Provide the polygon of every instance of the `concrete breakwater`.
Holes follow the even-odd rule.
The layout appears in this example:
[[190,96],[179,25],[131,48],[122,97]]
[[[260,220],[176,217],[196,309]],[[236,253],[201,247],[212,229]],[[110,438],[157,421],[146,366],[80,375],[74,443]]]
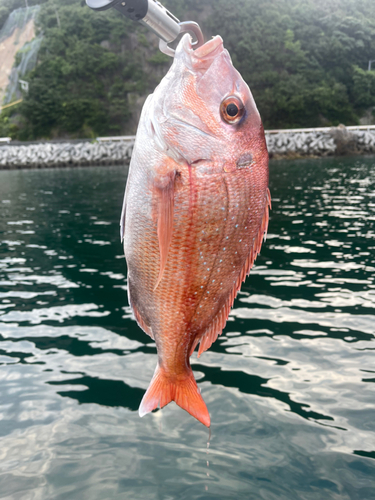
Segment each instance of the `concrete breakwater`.
[[365,154],[375,154],[375,126],[358,126],[346,127],[341,125],[337,127],[325,128],[297,129],[277,130],[266,131],[266,137],[267,145],[270,157],[297,156],[317,156],[340,155]]
[[99,140],[93,143],[85,141],[77,142],[40,143],[23,145],[17,144],[8,144],[0,147],[0,168],[5,169],[30,168],[65,167],[74,166],[103,165],[109,165],[129,163],[131,156],[134,143],[134,136],[129,136],[118,140]]
[[[102,165],[125,164],[129,163],[134,143],[135,136],[124,136],[109,138],[99,138],[94,142],[87,141],[63,142],[44,142],[29,144],[7,144],[0,147],[0,168],[5,169],[58,167],[94,165]],[[375,154],[375,126],[346,127],[340,126],[332,128],[296,129],[266,131],[266,138],[270,157],[307,156],[317,156],[363,154]]]

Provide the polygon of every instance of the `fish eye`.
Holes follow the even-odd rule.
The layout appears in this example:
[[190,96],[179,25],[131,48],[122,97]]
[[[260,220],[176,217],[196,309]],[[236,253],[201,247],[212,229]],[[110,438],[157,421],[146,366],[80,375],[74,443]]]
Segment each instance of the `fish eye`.
[[230,96],[225,98],[222,102],[220,106],[220,111],[222,119],[226,122],[230,124],[237,124],[243,116],[244,112],[244,106],[242,102],[238,97],[234,96]]

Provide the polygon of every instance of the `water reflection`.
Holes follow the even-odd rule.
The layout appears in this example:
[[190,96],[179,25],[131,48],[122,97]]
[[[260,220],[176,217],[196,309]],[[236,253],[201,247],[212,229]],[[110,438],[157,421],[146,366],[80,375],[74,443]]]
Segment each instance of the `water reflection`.
[[[258,376],[249,375],[241,371],[224,371],[219,367],[207,367],[200,365],[194,365],[194,368],[197,368],[205,374],[204,380],[208,380],[215,385],[220,385],[224,379],[226,387],[233,387],[246,394],[251,394],[265,398],[273,398],[287,405],[289,411],[293,412],[306,419],[321,420],[327,420],[334,421],[332,417],[323,415],[308,409],[309,405],[305,404],[301,404],[291,400],[290,395],[267,386],[270,379],[263,378]],[[286,362],[278,363],[279,365],[286,364]]]
[[2,494],[7,498],[20,498],[26,490],[31,498],[82,498],[84,490],[90,498],[178,498],[201,499],[206,498],[351,499],[366,500],[375,497],[374,341],[375,267],[373,252],[375,209],[375,172],[372,158],[275,162],[271,164],[271,189],[273,200],[269,235],[255,266],[237,298],[224,333],[198,361],[194,354],[192,364],[211,414],[213,435],[210,456],[210,476],[207,480],[206,435],[197,422],[173,405],[140,420],[136,411],[156,365],[155,347],[150,338],[139,330],[131,316],[127,300],[126,269],[117,229],[126,174],[122,167],[0,172],[0,415]]
[[71,390],[57,391],[60,396],[76,399],[80,404],[91,403],[113,407],[122,407],[127,408],[133,411],[137,411],[145,390],[128,386],[124,382],[112,380],[106,380],[84,376],[79,378],[73,378],[66,381],[49,381],[48,383],[55,386],[68,384],[73,387],[77,385],[83,388],[80,390]]

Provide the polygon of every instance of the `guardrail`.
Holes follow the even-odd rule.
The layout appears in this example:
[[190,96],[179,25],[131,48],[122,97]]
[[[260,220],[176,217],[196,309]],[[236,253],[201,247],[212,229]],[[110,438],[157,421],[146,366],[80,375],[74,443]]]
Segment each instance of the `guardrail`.
[[[332,130],[332,129],[337,127],[319,127],[315,128],[303,128],[289,129],[285,129],[265,130],[265,134],[296,133],[324,132],[328,132]],[[352,131],[375,130],[375,125],[361,125],[359,126],[346,126],[348,127],[340,126],[336,128],[344,128],[347,130]]]
[[103,137],[98,137],[97,136],[96,141],[101,142],[109,142],[128,141],[133,141],[135,140],[135,136],[134,135],[130,135],[128,136],[123,136]]

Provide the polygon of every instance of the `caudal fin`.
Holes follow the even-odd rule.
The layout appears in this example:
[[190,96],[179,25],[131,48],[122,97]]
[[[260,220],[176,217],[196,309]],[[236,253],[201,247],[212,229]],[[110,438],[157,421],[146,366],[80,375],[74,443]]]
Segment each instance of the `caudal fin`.
[[141,402],[139,409],[139,415],[142,417],[156,408],[160,405],[160,409],[172,401],[174,402],[189,413],[203,424],[210,428],[210,417],[208,411],[195,380],[192,370],[189,371],[185,379],[176,381],[171,381],[166,374],[164,370],[157,365],[154,375],[148,388]]

